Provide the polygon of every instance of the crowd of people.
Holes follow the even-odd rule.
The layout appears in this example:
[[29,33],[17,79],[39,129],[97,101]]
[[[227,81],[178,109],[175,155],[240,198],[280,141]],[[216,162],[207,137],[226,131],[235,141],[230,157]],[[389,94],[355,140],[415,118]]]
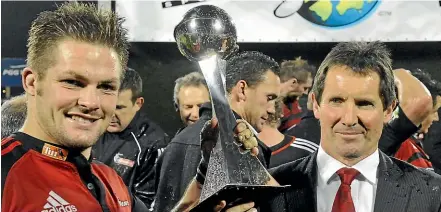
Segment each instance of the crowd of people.
[[[122,25],[123,19],[110,11],[99,10],[91,4],[71,2],[62,5],[54,11],[42,12],[33,22],[29,31],[27,65],[22,74],[22,82],[25,93],[7,101],[1,105],[2,139],[2,211],[41,211],[50,212],[73,211],[188,211],[199,203],[212,148],[216,141],[218,131],[213,118],[209,90],[202,74],[197,70],[175,80],[173,101],[183,126],[172,136],[167,135],[141,108],[145,104],[156,104],[144,101],[142,79],[136,70],[127,67],[129,47],[127,31]],[[425,138],[433,122],[439,121],[438,111],[441,106],[441,84],[424,69],[410,70],[392,68],[392,54],[382,42],[347,42],[337,44],[317,68],[301,57],[279,63],[269,56],[257,51],[240,51],[226,60],[226,91],[229,105],[237,120],[236,129],[231,131],[240,147],[250,151],[268,170],[267,185],[291,185],[284,192],[262,202],[250,202],[238,205],[230,205],[224,200],[213,206],[213,211],[330,211],[334,212],[377,211],[418,211],[441,212],[441,140],[434,141],[427,150]],[[305,102],[300,102],[301,97],[307,97]]]

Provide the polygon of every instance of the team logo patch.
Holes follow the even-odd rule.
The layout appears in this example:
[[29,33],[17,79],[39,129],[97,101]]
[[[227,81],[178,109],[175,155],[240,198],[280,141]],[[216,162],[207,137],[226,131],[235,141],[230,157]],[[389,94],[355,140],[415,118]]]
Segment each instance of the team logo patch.
[[50,191],[47,199],[47,203],[43,206],[43,210],[40,212],[76,212],[77,210],[77,208],[76,207],[65,200],[53,191]]
[[68,151],[62,148],[57,147],[46,143],[43,147],[41,154],[42,152],[42,154],[55,159],[65,161],[67,157],[68,153]]
[[117,153],[114,157],[114,162],[118,164],[130,167],[133,167],[135,163],[134,161],[121,157],[124,156],[120,153]]
[[120,207],[128,207],[130,205],[128,200],[126,200],[122,201],[118,199],[118,203]]

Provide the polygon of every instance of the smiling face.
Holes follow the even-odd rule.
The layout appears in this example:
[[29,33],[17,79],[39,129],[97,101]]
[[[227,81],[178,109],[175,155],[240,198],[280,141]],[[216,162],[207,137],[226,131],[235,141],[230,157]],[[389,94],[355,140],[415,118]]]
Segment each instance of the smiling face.
[[30,97],[28,103],[30,110],[27,131],[33,136],[46,141],[74,148],[87,148],[93,145],[105,131],[115,110],[121,73],[120,64],[116,53],[112,49],[99,45],[67,39],[59,42],[53,53],[55,63],[47,69],[44,78],[38,78],[35,72],[27,67],[23,73],[23,80],[25,88]]
[[180,88],[178,95],[178,108],[182,122],[187,126],[195,123],[199,118],[199,109],[203,103],[209,102],[210,100],[208,89],[205,86],[201,85],[199,86],[184,86]]
[[385,109],[380,96],[380,77],[374,70],[364,74],[355,73],[348,66],[332,66],[328,71],[325,81],[322,95],[321,102],[317,102],[313,94],[314,107],[314,115],[320,120],[321,130],[321,145],[326,152],[334,158],[346,164],[352,164],[365,158],[374,152],[378,147],[379,138],[380,138],[385,120],[391,115],[392,109],[392,105]]

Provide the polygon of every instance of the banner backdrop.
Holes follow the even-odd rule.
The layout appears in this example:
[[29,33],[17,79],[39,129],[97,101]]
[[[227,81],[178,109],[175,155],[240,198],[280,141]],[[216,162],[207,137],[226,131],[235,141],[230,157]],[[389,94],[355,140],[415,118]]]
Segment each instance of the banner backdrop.
[[2,58],[1,61],[1,73],[2,73],[1,77],[2,87],[11,87],[16,86],[21,87],[22,85],[22,79],[21,74],[23,70],[26,66],[26,59],[24,58]]
[[127,19],[125,25],[129,31],[129,37],[132,42],[174,42],[173,31],[175,26],[190,8],[204,4],[210,4],[218,6],[223,9],[232,16],[238,30],[238,42],[336,42],[357,40],[362,41],[378,40],[387,41],[441,41],[441,1],[433,0],[402,1],[392,0],[379,1],[373,0],[342,0],[338,1],[324,0],[313,1],[309,0],[298,0],[284,1],[280,0],[262,1],[233,1],[229,0],[181,1],[138,1],[116,0],[115,10]]

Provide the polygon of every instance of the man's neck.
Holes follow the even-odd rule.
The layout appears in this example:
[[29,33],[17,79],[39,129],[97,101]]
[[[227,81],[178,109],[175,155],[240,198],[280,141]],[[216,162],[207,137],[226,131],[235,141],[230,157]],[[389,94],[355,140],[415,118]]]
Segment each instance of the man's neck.
[[31,118],[28,117],[25,121],[20,131],[29,135],[42,141],[53,144],[60,145],[62,145],[60,143],[50,136],[41,128],[39,123]]
[[358,155],[346,156],[340,155],[335,152],[328,150],[328,149],[321,140],[321,147],[323,150],[323,151],[336,160],[349,167],[351,167],[358,163],[369,156],[374,153],[377,149],[372,149],[369,153],[357,156]]
[[[47,143],[58,145],[63,147],[63,145],[61,144],[55,139],[48,135],[41,129],[39,124],[33,122],[36,122],[32,120],[28,118],[27,118],[23,126],[20,130],[20,132],[22,132],[28,135]],[[88,161],[91,155],[91,151],[92,147],[89,147],[89,148],[82,150],[81,153]],[[37,127],[32,127],[34,126],[39,126]]]
[[281,133],[275,128],[270,127],[268,126],[264,126],[262,130],[258,135],[258,138],[264,143],[268,146],[270,147],[274,146],[278,144],[284,139],[284,135]]
[[233,111],[242,118],[244,118],[244,114],[243,110],[236,105],[234,104],[230,104],[230,107],[232,111]]
[[82,156],[83,155],[88,161],[91,155],[91,153],[92,147],[90,147],[86,149],[81,152]]

